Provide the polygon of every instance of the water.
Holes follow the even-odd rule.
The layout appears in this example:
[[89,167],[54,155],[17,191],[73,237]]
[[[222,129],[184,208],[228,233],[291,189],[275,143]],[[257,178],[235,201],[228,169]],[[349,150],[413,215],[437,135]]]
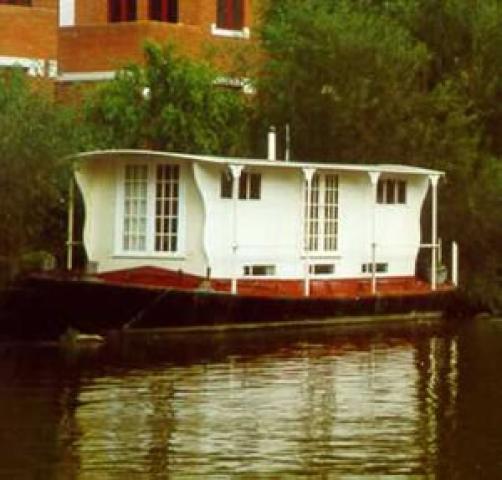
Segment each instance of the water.
[[466,479],[502,479],[502,320],[484,320],[453,328],[341,331],[332,329],[277,332],[263,331],[243,334],[166,337],[116,337],[100,348],[71,349],[48,345],[0,345],[0,479],[90,479],[241,478],[411,479],[422,478]]

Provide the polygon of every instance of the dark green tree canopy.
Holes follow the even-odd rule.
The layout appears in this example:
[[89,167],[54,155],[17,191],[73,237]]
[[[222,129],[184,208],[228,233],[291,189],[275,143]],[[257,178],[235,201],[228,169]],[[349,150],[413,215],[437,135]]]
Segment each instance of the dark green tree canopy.
[[55,104],[49,95],[32,87],[22,71],[13,71],[0,75],[0,257],[9,260],[14,259],[24,252],[36,248],[44,248],[54,251],[56,246],[64,245],[59,235],[64,227],[64,198],[71,172],[71,166],[67,156],[79,148],[78,129],[74,118],[68,110]]
[[262,12],[261,44],[266,52],[265,60],[258,70],[258,116],[262,124],[291,125],[293,158],[304,160],[319,160],[364,163],[407,163],[444,170],[448,182],[441,187],[440,223],[446,238],[461,241],[463,279],[470,289],[488,298],[502,300],[497,270],[502,270],[502,250],[497,246],[502,236],[502,7],[499,0],[472,1],[468,0],[268,0]]

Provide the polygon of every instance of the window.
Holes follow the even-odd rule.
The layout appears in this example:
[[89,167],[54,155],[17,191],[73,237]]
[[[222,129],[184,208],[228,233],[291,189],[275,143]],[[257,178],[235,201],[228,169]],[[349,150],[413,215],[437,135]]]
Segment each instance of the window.
[[239,186],[238,199],[260,199],[261,195],[261,175],[256,173],[250,173],[242,172],[239,179]]
[[155,251],[162,252],[173,252],[177,251],[178,240],[179,182],[179,166],[175,165],[158,165],[156,175],[156,194],[155,199],[156,203],[155,216]]
[[406,204],[406,182],[402,180],[388,179],[382,179],[378,181],[377,190],[377,203],[382,204]]
[[173,253],[179,251],[180,191],[180,169],[179,165],[163,164],[153,165],[140,164],[125,166],[124,183],[122,232],[122,251],[132,253],[151,253],[155,252],[164,253]]
[[[376,263],[376,273],[387,273],[388,271],[388,264],[386,263]],[[373,271],[373,264],[371,263],[363,263],[361,269],[362,273],[372,273]]]
[[137,0],[108,0],[108,8],[109,22],[129,22],[137,20]]
[[31,6],[32,4],[32,0],[0,0],[0,5],[3,4],[11,5],[26,6]]
[[307,190],[305,181],[305,249],[309,251],[322,252],[331,252],[337,250],[338,230],[338,176],[333,174],[317,174],[313,176],[311,184],[310,199],[307,198]]
[[276,271],[275,265],[248,265],[243,267],[243,272],[244,276],[271,276],[275,275]]
[[312,264],[314,265],[310,265],[309,270],[310,274],[317,275],[327,275],[334,274],[335,272],[335,264]]
[[[261,174],[257,173],[252,173],[242,172],[239,179],[238,198],[242,200],[251,199],[259,200],[261,197]],[[229,199],[232,198],[233,179],[229,172],[222,172],[220,184],[220,197]]]
[[227,171],[223,172],[222,171],[221,178],[220,192],[221,198],[225,198],[230,199],[232,198],[233,180],[232,175]]
[[149,18],[152,20],[162,21],[172,23],[177,23],[179,20],[179,13],[178,0],[149,0]]
[[148,176],[148,169],[146,165],[127,165],[125,173],[124,212],[123,237],[123,247],[124,251],[146,251],[147,224],[147,198]]
[[244,14],[244,0],[217,0],[217,23],[216,25],[218,29],[227,30],[243,30]]

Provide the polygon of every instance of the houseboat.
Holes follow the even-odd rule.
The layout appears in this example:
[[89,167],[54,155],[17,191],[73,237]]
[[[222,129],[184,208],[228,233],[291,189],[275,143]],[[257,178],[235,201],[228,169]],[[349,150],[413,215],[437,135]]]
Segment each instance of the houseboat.
[[[76,180],[82,195],[85,211],[83,243],[88,259],[88,272],[105,282],[183,289],[199,289],[250,296],[326,298],[437,290],[442,280],[437,277],[438,250],[437,229],[437,186],[443,172],[404,165],[366,165],[281,161],[274,159],[246,159],[139,150],[111,150],[83,153],[77,156]],[[431,238],[427,244],[421,240],[421,212],[429,187],[432,201]],[[430,248],[430,284],[418,279],[416,271],[417,255],[421,248]],[[70,257],[74,238],[69,238]]]
[[[460,305],[454,289],[457,281],[456,247],[449,281],[437,276],[440,254],[437,226],[437,187],[443,172],[403,165],[363,165],[275,160],[272,148],[268,159],[247,159],[141,150],[112,150],[81,153],[75,157],[75,179],[83,199],[84,217],[82,241],[88,261],[84,272],[72,268],[74,247],[81,239],[74,231],[74,186],[70,195],[67,273],[29,276],[4,310],[14,312],[13,321],[0,321],[0,335],[35,338],[57,338],[69,328],[92,334],[112,330],[158,329],[181,331],[335,324],[437,318]],[[422,240],[421,214],[429,190],[431,206],[429,241]],[[431,277],[427,280],[417,277],[417,257],[420,250],[425,249]]]

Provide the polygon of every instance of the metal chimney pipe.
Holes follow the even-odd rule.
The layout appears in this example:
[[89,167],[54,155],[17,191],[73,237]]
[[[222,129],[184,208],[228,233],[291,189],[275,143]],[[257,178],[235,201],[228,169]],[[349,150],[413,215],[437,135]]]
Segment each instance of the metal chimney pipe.
[[276,131],[275,126],[271,126],[268,133],[268,160],[273,161],[277,160],[276,159]]

